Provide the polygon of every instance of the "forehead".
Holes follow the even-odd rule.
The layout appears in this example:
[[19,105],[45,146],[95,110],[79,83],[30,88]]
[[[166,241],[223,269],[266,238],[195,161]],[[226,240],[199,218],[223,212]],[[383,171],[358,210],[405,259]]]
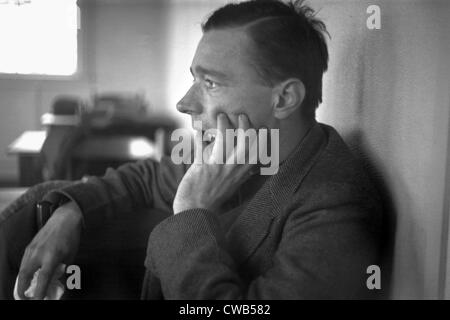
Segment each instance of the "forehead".
[[192,68],[195,72],[196,67],[200,67],[204,69],[221,71],[227,74],[231,77],[256,77],[257,73],[255,68],[254,57],[254,46],[251,39],[243,29],[237,29],[212,30],[205,33],[199,43],[192,64]]

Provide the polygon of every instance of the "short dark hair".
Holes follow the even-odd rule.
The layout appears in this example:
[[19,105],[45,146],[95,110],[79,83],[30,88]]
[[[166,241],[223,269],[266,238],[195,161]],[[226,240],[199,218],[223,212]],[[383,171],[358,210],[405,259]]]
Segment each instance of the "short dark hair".
[[286,3],[276,0],[252,0],[238,3],[230,3],[214,11],[202,25],[203,33],[212,30],[240,27],[248,27],[247,32],[256,45],[257,54],[255,58],[258,71],[266,82],[272,85],[280,81],[293,77],[300,79],[305,86],[306,92],[303,109],[306,115],[315,116],[315,110],[322,101],[322,77],[328,66],[328,51],[325,38],[325,34],[329,35],[323,22],[315,17],[315,10],[304,4],[304,0],[292,1]]

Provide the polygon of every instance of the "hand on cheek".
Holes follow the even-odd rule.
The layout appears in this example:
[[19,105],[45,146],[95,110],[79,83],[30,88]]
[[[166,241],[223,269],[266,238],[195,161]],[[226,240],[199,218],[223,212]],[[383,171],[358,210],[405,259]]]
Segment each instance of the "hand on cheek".
[[[192,164],[181,181],[176,194],[173,205],[174,213],[176,214],[183,211],[196,208],[203,208],[213,211],[234,194],[242,183],[249,178],[249,174],[254,162],[249,161],[242,163],[235,161],[243,156],[245,160],[248,149],[245,139],[237,139],[237,144],[231,143],[231,147],[227,146],[226,131],[234,128],[227,115],[220,113],[217,117],[217,133],[215,141],[206,146],[203,152],[203,161]],[[240,115],[237,119],[237,127],[244,130],[250,129],[250,123],[246,115]],[[257,138],[250,139],[250,145],[257,143]]]

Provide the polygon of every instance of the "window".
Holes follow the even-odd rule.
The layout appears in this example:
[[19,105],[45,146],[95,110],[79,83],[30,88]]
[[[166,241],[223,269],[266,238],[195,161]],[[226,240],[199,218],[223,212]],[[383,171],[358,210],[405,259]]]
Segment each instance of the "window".
[[78,9],[76,0],[0,0],[0,73],[32,75],[32,74],[43,75],[67,76],[75,73],[77,69],[77,49]]

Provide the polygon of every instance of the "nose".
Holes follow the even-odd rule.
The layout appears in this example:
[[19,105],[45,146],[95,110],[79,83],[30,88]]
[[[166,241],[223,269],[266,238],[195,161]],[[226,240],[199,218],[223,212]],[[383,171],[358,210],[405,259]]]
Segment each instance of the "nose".
[[177,110],[180,112],[192,115],[193,114],[200,114],[202,110],[202,108],[198,94],[195,89],[193,84],[184,96],[177,104]]

